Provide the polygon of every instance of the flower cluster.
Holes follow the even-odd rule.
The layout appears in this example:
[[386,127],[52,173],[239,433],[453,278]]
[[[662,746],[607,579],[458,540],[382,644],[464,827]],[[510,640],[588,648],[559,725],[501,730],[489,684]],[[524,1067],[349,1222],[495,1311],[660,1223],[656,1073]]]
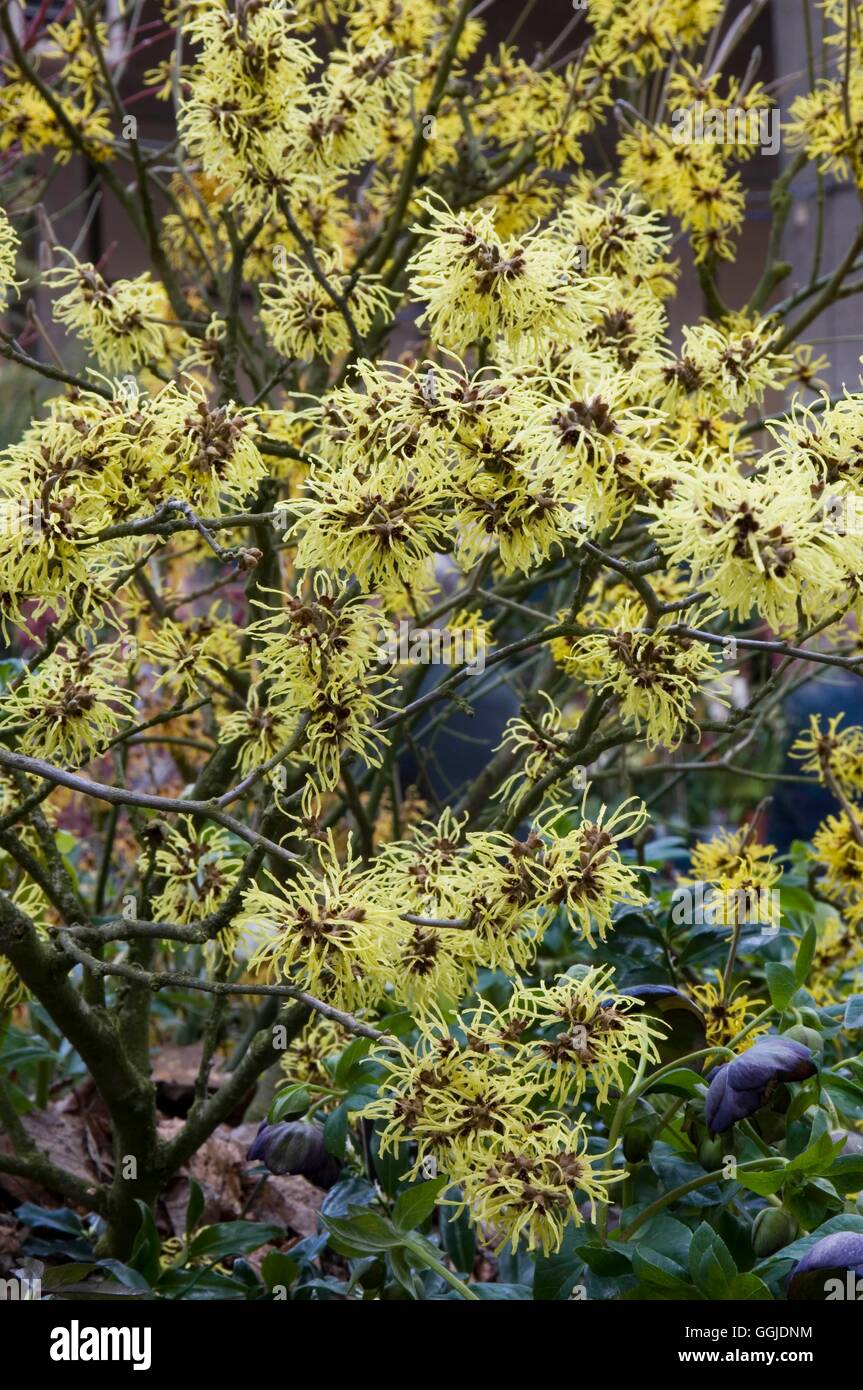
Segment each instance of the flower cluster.
[[587,1087],[595,1088],[601,1104],[639,1057],[655,1058],[657,1028],[642,1017],[636,1001],[613,991],[612,971],[596,968],[576,977],[562,977],[556,985],[517,989],[502,1013],[487,1003],[461,1014],[452,1026],[433,1013],[421,1024],[417,1043],[379,1052],[388,1076],[382,1097],[367,1106],[364,1113],[383,1122],[382,1145],[386,1150],[409,1140],[416,1144],[416,1171],[433,1161],[461,1191],[472,1221],[490,1225],[501,1241],[526,1239],[528,1249],[558,1247],[567,1223],[581,1224],[584,1203],[595,1220],[596,1204],[609,1201],[608,1185],[623,1175],[602,1164],[609,1156],[590,1146],[584,1118],[570,1113]]
[[624,861],[619,844],[645,821],[643,808],[624,805],[608,816],[604,806],[594,820],[569,809],[560,825],[561,807],[539,821],[523,841],[495,832],[467,832],[448,810],[438,821],[419,824],[408,841],[390,841],[367,868],[351,859],[341,864],[331,836],[316,840],[317,867],[300,866],[288,883],[272,878],[272,889],[250,888],[244,896],[242,920],[258,937],[251,965],[319,995],[341,1008],[368,1008],[385,994],[419,1011],[441,998],[456,1002],[470,988],[482,967],[515,972],[529,965],[551,921],[560,913],[570,930],[593,946],[595,933],[605,940],[616,904],[645,902],[636,867]]

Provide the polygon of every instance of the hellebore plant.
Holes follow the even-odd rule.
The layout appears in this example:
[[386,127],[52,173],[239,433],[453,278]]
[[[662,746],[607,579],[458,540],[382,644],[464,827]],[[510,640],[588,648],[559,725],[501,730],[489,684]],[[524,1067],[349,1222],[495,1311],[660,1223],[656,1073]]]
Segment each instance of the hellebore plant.
[[730,1129],[734,1124],[755,1114],[766,1102],[780,1082],[803,1081],[814,1075],[817,1069],[812,1053],[803,1044],[786,1037],[769,1036],[760,1038],[743,1054],[720,1066],[712,1073],[705,1103],[705,1119],[710,1134],[714,1136]]

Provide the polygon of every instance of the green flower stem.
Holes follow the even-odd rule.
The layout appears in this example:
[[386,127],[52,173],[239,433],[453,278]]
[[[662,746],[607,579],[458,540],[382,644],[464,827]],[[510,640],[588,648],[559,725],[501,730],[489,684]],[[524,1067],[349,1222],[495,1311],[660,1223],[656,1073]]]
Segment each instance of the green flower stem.
[[756,1146],[765,1157],[774,1157],[769,1147],[757,1132],[752,1123],[748,1120],[744,1120],[740,1122],[740,1130],[749,1137]]
[[665,1076],[669,1075],[695,1061],[710,1057],[716,1054],[722,1054],[731,1058],[734,1054],[730,1048],[718,1045],[713,1046],[688,1054],[672,1062],[666,1064],[654,1072],[639,1084],[632,1094],[632,1099],[636,1098],[649,1089],[659,1080]]
[[[623,1127],[635,1101],[658,1081],[689,1063],[718,1054],[730,1057],[734,1055],[730,1048],[714,1045],[714,1046],[691,1053],[666,1064],[645,1079],[646,1058],[642,1058],[630,1088],[621,1098],[616,1109],[609,1133],[609,1155],[613,1154],[619,1140]],[[604,1243],[607,1237],[608,1207],[604,1206],[600,1209],[597,1220],[597,1231],[600,1241]]]
[[[608,1147],[608,1155],[613,1155],[620,1137],[624,1124],[639,1093],[639,1085],[643,1078],[648,1059],[644,1055],[640,1061],[630,1089],[623,1094],[617,1105],[609,1132]],[[607,1234],[608,1204],[601,1206],[598,1214],[597,1227],[600,1241],[604,1243]]]
[[677,1096],[660,1117],[657,1132],[657,1138],[667,1128],[678,1110],[684,1102],[684,1097]]
[[[648,1222],[652,1217],[677,1200],[702,1187],[721,1180],[726,1176],[723,1168],[702,1175],[665,1193],[642,1211],[628,1227],[620,1229],[621,1241],[628,1241],[636,1230]],[[789,1161],[777,1155],[775,1159],[769,1160],[762,1158],[737,1165],[737,1171],[763,1170],[765,1162],[775,1162],[783,1166]]]
[[476,1293],[463,1281],[447,1268],[445,1264],[430,1252],[423,1243],[405,1234],[402,1239],[405,1248],[409,1250],[429,1268],[440,1275],[443,1279],[465,1299],[471,1301],[481,1301]]
[[732,978],[742,931],[742,923],[738,921],[734,924],[726,962],[722,979],[722,999],[728,999],[730,990]]
[[733,1047],[775,1012],[774,1006],[770,1004],[762,1012],[749,1021],[749,1023],[737,1034],[730,1040],[729,1049]]

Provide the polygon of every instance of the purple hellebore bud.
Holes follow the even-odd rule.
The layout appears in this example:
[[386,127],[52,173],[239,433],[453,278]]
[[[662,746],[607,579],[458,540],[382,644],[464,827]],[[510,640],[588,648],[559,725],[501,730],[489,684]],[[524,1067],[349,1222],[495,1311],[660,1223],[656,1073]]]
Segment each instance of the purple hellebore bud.
[[327,1152],[321,1126],[287,1120],[273,1125],[263,1121],[247,1154],[248,1159],[260,1159],[272,1174],[301,1174],[320,1189],[327,1190],[337,1181],[341,1168],[339,1161]]
[[747,1051],[715,1069],[711,1074],[705,1106],[705,1118],[711,1135],[722,1134],[736,1123],[754,1114],[766,1101],[779,1082],[804,1080],[815,1074],[817,1068],[810,1049],[801,1043],[783,1036],[771,1035],[758,1039]]
[[661,984],[644,984],[623,987],[622,993],[639,1000],[645,1011],[665,1024],[663,1036],[657,1040],[660,1062],[666,1064],[690,1053],[702,1050],[706,1045],[705,1022],[703,1013],[696,1003],[673,986]]
[[[845,1232],[833,1233],[816,1242],[792,1269],[788,1284],[788,1296],[790,1300],[823,1300],[829,1295],[834,1298],[850,1297],[857,1299],[856,1280],[863,1277],[863,1233]],[[831,1292],[825,1286],[829,1280],[839,1280],[840,1288]]]

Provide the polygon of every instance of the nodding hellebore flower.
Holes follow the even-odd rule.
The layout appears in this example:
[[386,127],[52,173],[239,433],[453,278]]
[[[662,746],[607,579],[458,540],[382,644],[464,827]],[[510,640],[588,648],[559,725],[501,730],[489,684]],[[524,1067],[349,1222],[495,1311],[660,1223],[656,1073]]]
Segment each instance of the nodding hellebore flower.
[[278,1175],[288,1174],[305,1176],[312,1184],[325,1191],[333,1186],[339,1175],[342,1164],[325,1149],[323,1130],[320,1126],[292,1121],[273,1124],[263,1121],[247,1153],[248,1160],[259,1159],[271,1173]]
[[858,1299],[858,1279],[863,1280],[863,1233],[842,1231],[831,1234],[816,1242],[793,1268],[788,1283],[788,1299],[792,1301],[807,1300]]
[[736,1123],[754,1114],[770,1097],[780,1082],[804,1080],[814,1075],[817,1069],[810,1049],[797,1041],[783,1037],[772,1035],[757,1040],[746,1052],[717,1068],[712,1074],[705,1105],[705,1118],[711,1135],[722,1134]]
[[[672,986],[656,984],[645,984],[625,988],[626,997],[640,1001],[644,1012],[663,1021],[666,1026],[665,1036],[660,1038],[657,1043],[660,1061],[663,1065],[694,1052],[701,1051],[706,1045],[706,1022],[701,1009],[694,1001]],[[701,1063],[692,1063],[696,1069],[700,1069]]]

